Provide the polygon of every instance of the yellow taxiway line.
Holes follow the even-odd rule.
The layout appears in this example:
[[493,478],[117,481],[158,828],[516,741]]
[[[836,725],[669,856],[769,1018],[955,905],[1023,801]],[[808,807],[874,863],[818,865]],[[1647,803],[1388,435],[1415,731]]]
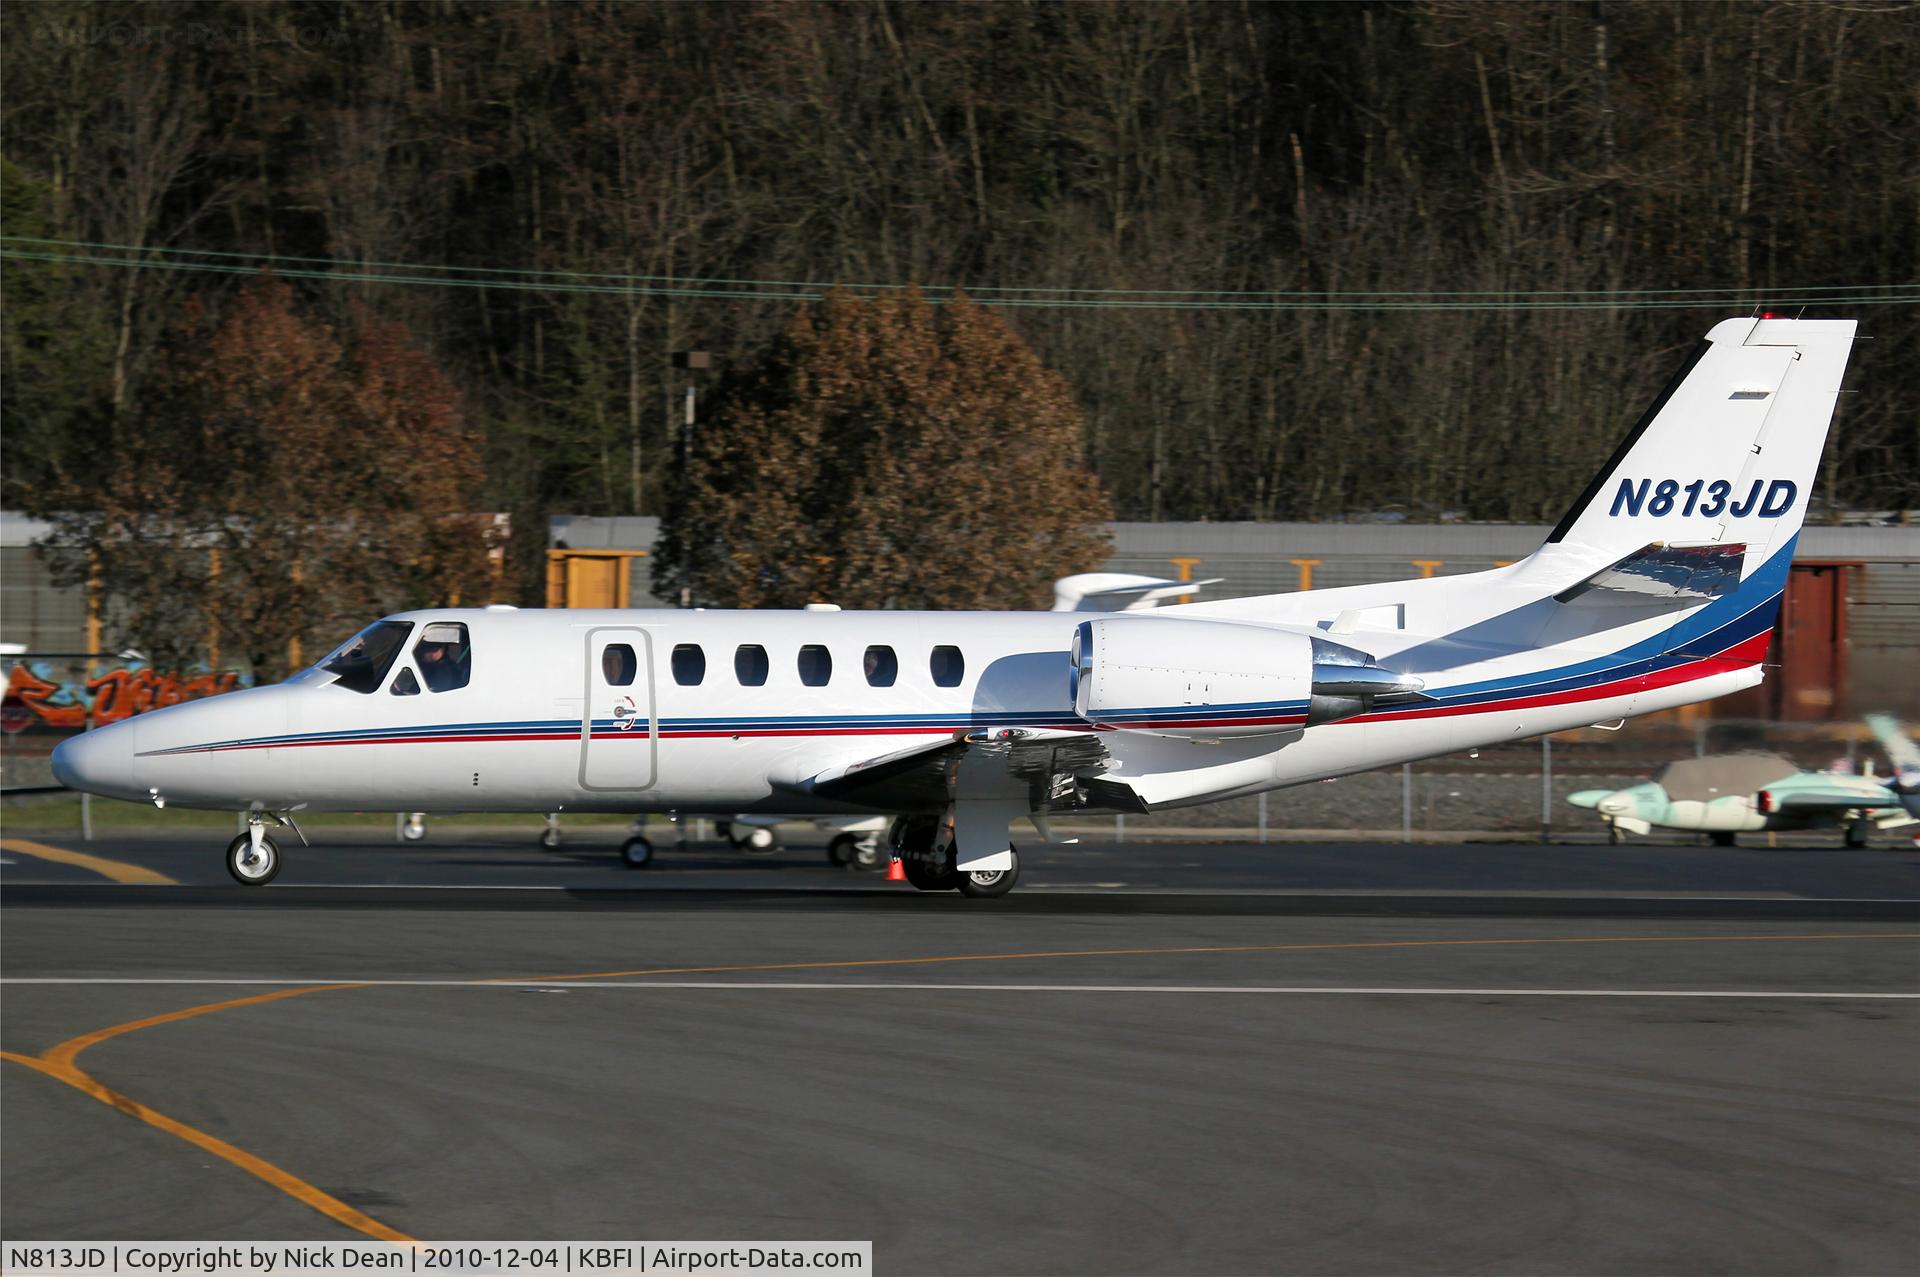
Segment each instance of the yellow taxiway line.
[[44,860],[71,865],[91,871],[123,884],[158,885],[179,885],[175,879],[143,867],[22,839],[2,839],[0,843],[0,850]]
[[0,1058],[20,1064],[73,1087],[107,1105],[224,1160],[339,1223],[377,1240],[408,1243],[415,1239],[362,1212],[278,1166],[195,1127],[183,1123],[99,1082],[75,1063],[78,1054],[97,1043],[138,1030],[234,1008],[267,1003],[311,993],[353,988],[355,984],[336,984],[289,989],[198,1006],[104,1028],[65,1041],[38,1056],[0,1050]]
[[[341,1224],[373,1238],[402,1244],[416,1240],[334,1197],[288,1171],[212,1135],[167,1116],[99,1082],[76,1065],[77,1055],[96,1044],[133,1032],[204,1015],[316,993],[380,986],[381,982],[346,982],[289,988],[187,1008],[103,1028],[67,1040],[36,1056],[0,1050],[0,1058],[35,1070],[71,1086],[105,1104],[213,1154]],[[495,978],[458,982],[477,986],[599,980],[617,977],[835,969],[1110,956],[1158,956],[1486,946],[1544,946],[1683,943],[1756,943],[1920,938],[1912,933],[1811,934],[1706,936],[1673,935],[1393,941],[1061,950],[806,962],[664,967],[515,979]]]

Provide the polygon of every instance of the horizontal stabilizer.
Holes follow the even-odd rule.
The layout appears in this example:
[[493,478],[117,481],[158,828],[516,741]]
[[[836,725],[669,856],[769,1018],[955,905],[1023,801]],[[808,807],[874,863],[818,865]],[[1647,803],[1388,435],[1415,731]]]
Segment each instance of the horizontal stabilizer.
[[1748,546],[1740,543],[1679,543],[1653,542],[1555,595],[1557,602],[1570,603],[1595,591],[1639,602],[1671,601],[1684,607],[1709,602],[1735,590],[1740,583]]

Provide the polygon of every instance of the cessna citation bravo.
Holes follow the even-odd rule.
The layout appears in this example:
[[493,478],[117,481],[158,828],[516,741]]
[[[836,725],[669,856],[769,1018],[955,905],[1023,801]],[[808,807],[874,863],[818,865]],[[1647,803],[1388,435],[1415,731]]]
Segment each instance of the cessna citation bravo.
[[[62,784],[115,798],[246,812],[248,827],[226,850],[229,872],[246,885],[271,881],[283,859],[266,826],[297,828],[297,813],[334,809],[893,814],[890,843],[914,886],[993,898],[1012,888],[1020,866],[1009,827],[1029,820],[1044,839],[1051,816],[1168,810],[1679,706],[1757,685],[1855,330],[1853,320],[1728,319],[1716,325],[1538,551],[1518,563],[1475,574],[1186,604],[1136,614],[430,609],[380,619],[315,666],[283,683],[162,709],[67,740],[52,759]],[[628,864],[645,865],[652,851],[642,837],[624,849]]]

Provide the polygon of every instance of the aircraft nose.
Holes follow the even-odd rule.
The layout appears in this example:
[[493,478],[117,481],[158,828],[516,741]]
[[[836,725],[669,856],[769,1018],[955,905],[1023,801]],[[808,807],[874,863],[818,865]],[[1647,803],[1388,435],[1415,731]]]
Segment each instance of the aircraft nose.
[[104,796],[140,798],[135,769],[134,725],[128,722],[95,729],[70,738],[58,745],[52,754],[51,765],[55,779],[66,788]]

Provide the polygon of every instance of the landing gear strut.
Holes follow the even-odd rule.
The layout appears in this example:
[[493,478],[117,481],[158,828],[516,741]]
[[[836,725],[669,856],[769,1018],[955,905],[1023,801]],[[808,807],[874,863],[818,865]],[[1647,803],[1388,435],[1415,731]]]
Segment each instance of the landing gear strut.
[[262,886],[271,881],[279,872],[282,862],[277,843],[265,833],[263,821],[256,815],[248,819],[248,831],[235,838],[226,850],[226,863],[229,874],[242,886]]

